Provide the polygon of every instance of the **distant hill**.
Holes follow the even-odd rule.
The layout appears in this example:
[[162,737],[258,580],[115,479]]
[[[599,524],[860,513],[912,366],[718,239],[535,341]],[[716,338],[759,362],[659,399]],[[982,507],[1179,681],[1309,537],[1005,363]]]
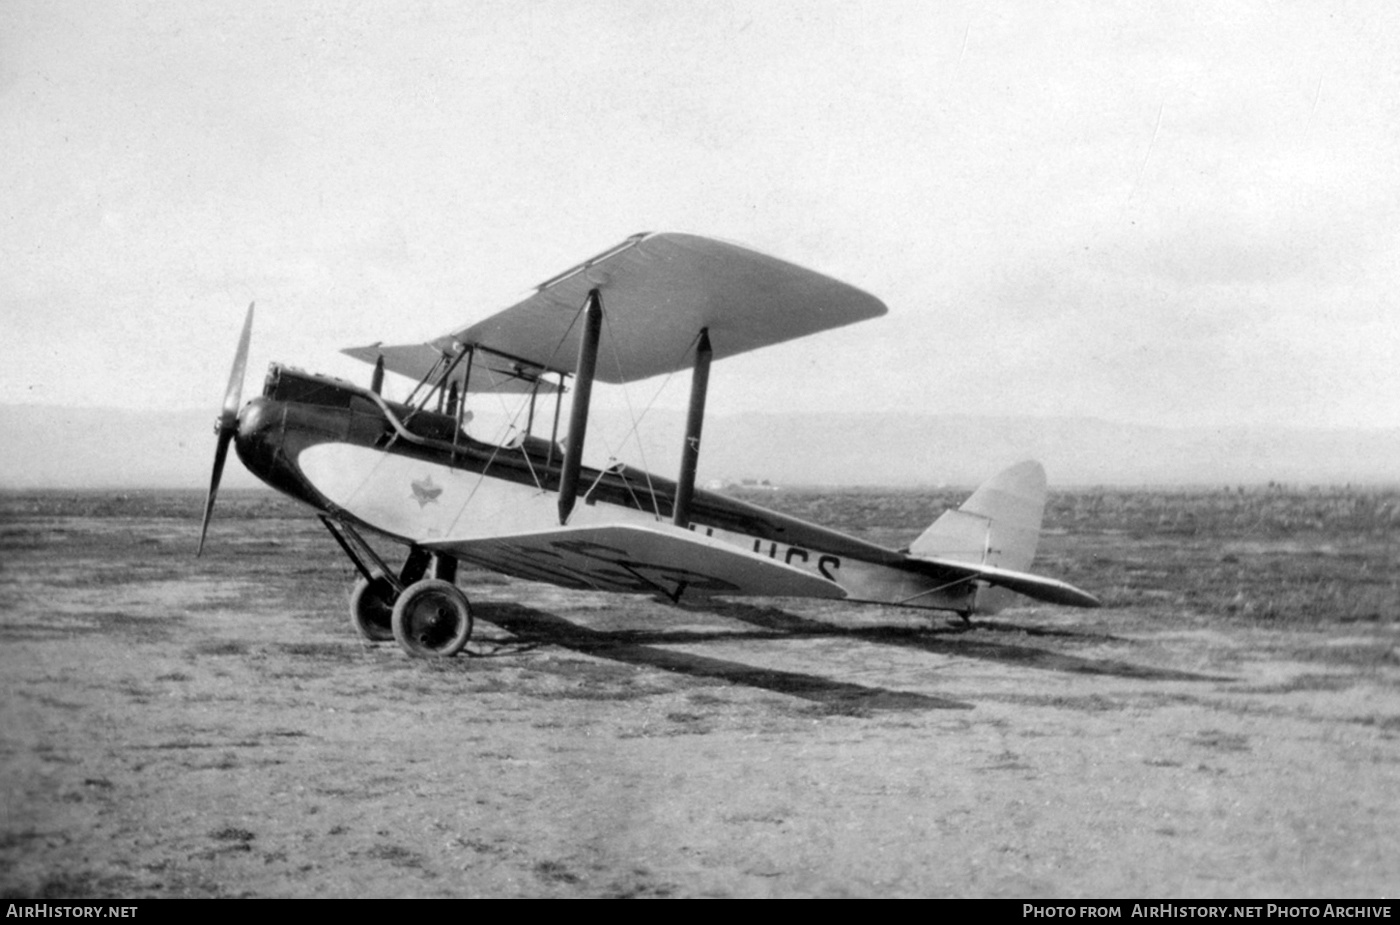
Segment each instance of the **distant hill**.
[[[1302,484],[1400,484],[1400,430],[1297,430],[1282,428],[1163,428],[1120,424],[1084,418],[979,418],[951,415],[765,413],[713,417],[705,424],[700,480],[767,479],[778,485],[974,485],[1004,466],[1031,457],[1045,463],[1053,485]],[[202,487],[207,484],[214,448],[212,411],[157,412],[0,405],[0,488]],[[653,412],[645,418],[643,451],[620,450],[621,459],[672,476],[677,464],[684,417],[680,413]],[[260,484],[232,460],[223,483],[232,488]],[[607,430],[590,431],[590,462],[606,460]]]

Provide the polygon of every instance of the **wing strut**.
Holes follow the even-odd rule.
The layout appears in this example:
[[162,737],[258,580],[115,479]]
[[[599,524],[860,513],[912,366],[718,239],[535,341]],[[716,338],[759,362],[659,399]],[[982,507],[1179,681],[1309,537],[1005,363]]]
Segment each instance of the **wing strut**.
[[701,434],[703,423],[710,364],[713,354],[707,328],[702,328],[699,336],[688,410],[685,439],[682,450],[682,458],[673,512],[673,524],[683,528],[689,528],[689,516],[697,468]]
[[575,503],[577,492],[588,414],[601,330],[602,306],[599,291],[596,287],[590,290],[583,310],[584,323],[579,345],[575,387],[559,492],[558,508],[561,525],[566,523]]

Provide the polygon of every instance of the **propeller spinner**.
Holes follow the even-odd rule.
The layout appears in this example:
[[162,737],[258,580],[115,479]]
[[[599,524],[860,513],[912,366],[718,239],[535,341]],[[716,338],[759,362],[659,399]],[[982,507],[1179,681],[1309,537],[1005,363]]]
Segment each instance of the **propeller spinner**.
[[217,444],[211,481],[204,510],[197,556],[201,556],[229,446],[238,432],[238,414],[249,346],[255,305],[250,303],[227,386],[221,412],[216,424]]

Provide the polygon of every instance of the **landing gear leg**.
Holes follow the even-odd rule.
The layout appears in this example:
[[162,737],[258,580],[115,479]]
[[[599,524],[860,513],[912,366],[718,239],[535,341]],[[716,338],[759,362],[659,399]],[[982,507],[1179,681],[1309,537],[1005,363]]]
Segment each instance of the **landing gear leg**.
[[[365,639],[371,642],[385,642],[394,640],[393,617],[395,606],[404,589],[420,582],[434,558],[425,550],[416,546],[411,548],[396,581],[391,575],[379,569],[371,570],[368,578],[361,576],[353,587],[350,600],[350,614],[352,626]],[[442,577],[444,570],[440,558],[434,570],[437,577]],[[453,567],[448,582],[455,576],[456,559],[447,560]]]
[[[397,577],[351,525],[323,515],[321,520],[361,574],[351,594],[350,609],[351,623],[363,638],[377,642],[394,638],[411,657],[440,658],[456,656],[468,642],[474,624],[468,597],[455,585],[458,561],[449,555],[434,554],[419,546],[412,546]],[[424,578],[431,567],[433,578]]]
[[395,639],[394,616],[397,604],[407,588],[420,584],[431,567],[435,576],[450,585],[455,578],[456,560],[446,556],[436,556],[420,546],[412,546],[397,576],[389,566],[351,525],[322,515],[321,520],[360,574],[352,589],[349,605],[349,613],[352,625],[361,637],[372,642],[384,642]]
[[435,578],[451,583],[455,583],[457,571],[458,561],[450,556],[438,554],[434,557],[433,568]]

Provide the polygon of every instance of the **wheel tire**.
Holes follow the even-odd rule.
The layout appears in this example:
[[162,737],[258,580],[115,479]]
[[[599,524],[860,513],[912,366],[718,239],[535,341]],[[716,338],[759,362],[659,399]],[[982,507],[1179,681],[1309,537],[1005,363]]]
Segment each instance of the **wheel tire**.
[[394,639],[393,620],[396,593],[391,582],[381,574],[369,581],[362,577],[354,584],[350,599],[349,608],[352,625],[362,638],[372,642],[386,642]]
[[470,606],[466,595],[452,583],[437,579],[424,579],[406,588],[394,606],[392,617],[393,636],[410,656],[421,658],[442,658],[456,656],[470,639],[473,622]]

